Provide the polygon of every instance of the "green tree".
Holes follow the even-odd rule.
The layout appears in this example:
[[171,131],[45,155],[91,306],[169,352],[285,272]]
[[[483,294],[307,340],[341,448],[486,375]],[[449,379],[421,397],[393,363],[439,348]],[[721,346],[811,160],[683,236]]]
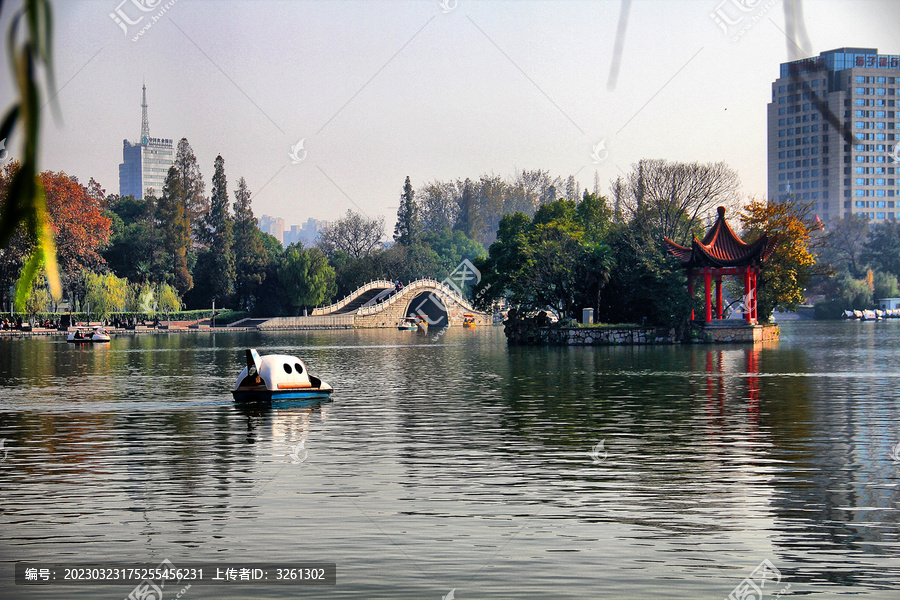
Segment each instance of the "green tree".
[[141,200],[128,196],[119,199],[106,214],[112,219],[112,233],[107,247],[103,250],[102,255],[110,269],[118,276],[134,282],[143,283],[165,281],[167,273],[165,255],[162,248],[162,232],[156,222],[156,211],[157,199],[151,194]]
[[262,233],[259,229],[251,207],[251,194],[243,177],[241,177],[234,192],[234,251],[236,268],[234,285],[236,305],[238,308],[249,309],[253,307],[258,289],[265,279],[268,257],[262,239]]
[[426,185],[416,192],[416,199],[424,232],[438,233],[444,229],[453,227],[459,207],[459,203],[456,194],[456,186],[452,183],[447,183],[435,181]]
[[410,246],[419,241],[421,230],[421,226],[418,214],[418,208],[415,201],[414,192],[408,175],[405,182],[401,200],[394,232],[394,241],[401,246]]
[[384,252],[380,250],[368,255],[357,259],[340,250],[329,256],[329,263],[335,271],[336,281],[336,297],[342,298],[368,282],[377,279],[387,278],[381,267],[381,256]]
[[900,296],[900,286],[898,286],[898,278],[892,273],[887,273],[880,271],[875,271],[873,277],[873,299],[895,298]]
[[686,278],[679,262],[668,253],[650,216],[642,211],[626,223],[618,224],[612,228],[609,239],[610,252],[615,258],[615,266],[612,270],[600,306],[598,317],[602,322],[643,323],[673,327],[686,324],[691,308],[691,301],[686,289]]
[[29,316],[29,320],[33,325],[35,317],[40,313],[47,312],[51,309],[52,298],[49,289],[49,287],[45,273],[40,273],[31,284],[33,288],[27,299],[25,307],[25,312]]
[[278,278],[287,296],[289,304],[297,311],[304,307],[310,307],[326,303],[331,300],[336,290],[334,269],[330,266],[324,254],[316,248],[305,249],[300,245],[291,245],[285,252],[277,271]]
[[586,189],[577,208],[578,218],[588,239],[597,242],[605,241],[609,234],[612,224],[613,214],[607,203],[606,198],[597,194],[589,193]]
[[409,282],[417,279],[436,276],[440,269],[440,260],[436,253],[426,244],[420,242],[409,246],[394,245],[378,255],[377,267],[384,278],[391,280],[399,280],[403,282]]
[[[860,262],[870,266],[877,271],[882,271],[900,277],[900,221],[891,220],[875,224],[870,233],[867,226],[865,231],[868,235],[864,242],[860,256]],[[856,220],[868,226],[868,222],[857,217]]]
[[[495,240],[499,222],[504,213],[504,209],[510,189],[506,182],[498,175],[485,175],[481,176],[477,182],[473,183],[475,212],[473,220],[470,210],[470,220],[473,232],[469,237],[487,246]],[[461,186],[464,190],[464,182]],[[457,184],[458,189],[461,184]]]
[[519,211],[501,218],[495,242],[490,245],[487,257],[473,262],[482,274],[482,280],[474,286],[473,293],[480,308],[487,309],[495,302],[503,298],[509,298],[513,293],[514,283],[519,274],[529,242],[528,235],[531,220],[529,216]]
[[811,204],[795,202],[776,203],[772,202],[754,201],[747,205],[741,215],[745,239],[756,239],[759,235],[777,236],[777,244],[772,255],[764,265],[757,281],[758,316],[761,321],[767,322],[776,308],[785,311],[794,310],[803,301],[804,291],[815,264],[815,256],[809,250],[812,234],[820,228],[815,219]]
[[129,294],[129,286],[127,280],[121,279],[110,273],[96,273],[89,271],[84,272],[86,293],[84,301],[90,303],[91,313],[98,316],[102,320],[108,318],[111,313],[123,310],[128,302]]
[[486,255],[484,245],[468,237],[460,230],[453,230],[446,228],[438,233],[427,231],[423,236],[423,242],[437,255],[439,263],[439,271],[431,276],[441,279],[448,275],[465,259],[473,261]]
[[519,298],[522,303],[537,308],[549,306],[559,318],[573,317],[576,313],[576,298],[584,275],[578,268],[583,250],[583,233],[569,221],[554,220],[547,223],[537,223],[530,233],[528,251],[525,255],[525,262],[514,286],[514,296]]
[[194,272],[195,286],[189,304],[197,307],[208,306],[214,299],[221,305],[232,298],[236,273],[234,247],[233,221],[229,213],[227,187],[223,158],[219,155],[215,160],[212,193],[209,210],[205,216],[205,234],[208,247],[199,252]]
[[157,218],[162,234],[162,243],[170,262],[169,278],[181,295],[193,288],[193,281],[188,268],[187,252],[190,241],[190,221],[186,215],[182,201],[181,182],[178,172],[174,166],[169,168],[162,195],[157,206]]
[[862,277],[866,273],[868,260],[874,260],[879,269],[900,274],[900,271],[894,272],[890,259],[891,253],[897,250],[897,241],[892,239],[897,229],[889,226],[879,230],[879,242],[885,245],[884,252],[873,244],[868,243],[870,231],[870,222],[861,214],[831,220],[819,246],[817,260],[821,266],[831,268],[838,272],[846,271],[854,278]]
[[205,186],[197,159],[187,139],[183,138],[178,142],[173,166],[178,174],[179,183],[178,190],[190,233],[195,239],[202,240],[206,238],[205,223],[202,217],[208,210],[208,203],[204,194]]
[[152,318],[156,314],[158,305],[153,287],[148,283],[134,282],[130,282],[128,297],[125,308],[129,312],[140,313]]
[[156,288],[155,294],[157,310],[158,312],[167,314],[171,312],[176,312],[182,309],[182,301],[176,289],[172,286],[166,283],[160,283]]
[[460,231],[466,236],[471,239],[475,239],[480,228],[475,192],[471,180],[467,178],[464,182],[462,187],[462,191],[459,198],[459,204],[458,215],[454,227],[455,230]]
[[839,301],[841,310],[860,310],[869,308],[872,304],[873,300],[873,288],[868,285],[865,279],[854,279],[850,274],[845,271],[836,277],[836,283],[835,298]]
[[[487,308],[497,298],[506,297],[510,303],[526,311],[535,311],[550,307],[560,318],[575,317],[586,301],[589,306],[596,306],[602,289],[608,279],[611,262],[611,250],[601,241],[588,238],[576,203],[567,199],[541,204],[531,220],[523,212],[501,218],[497,239],[490,247],[487,259],[475,262],[483,276],[475,291],[480,306]],[[584,209],[585,214],[592,214],[590,210]]]

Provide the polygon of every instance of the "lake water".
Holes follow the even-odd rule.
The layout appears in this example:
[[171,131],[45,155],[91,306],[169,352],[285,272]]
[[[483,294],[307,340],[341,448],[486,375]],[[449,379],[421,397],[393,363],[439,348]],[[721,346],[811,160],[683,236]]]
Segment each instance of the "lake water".
[[[0,339],[0,598],[126,598],[134,585],[14,586],[14,561],[155,566],[166,558],[174,564],[330,562],[337,565],[336,585],[166,586],[164,598],[486,599],[585,598],[751,598],[735,588],[761,582],[757,566],[768,560],[764,598],[783,596],[900,598],[900,399],[900,320],[880,323],[786,323],[779,342],[761,346],[582,348],[507,348],[501,329],[449,330],[443,337],[384,330],[119,336],[108,345],[75,347],[58,338]],[[248,347],[301,356],[311,371],[336,387],[332,402],[310,407],[251,409],[234,406],[229,393]]]

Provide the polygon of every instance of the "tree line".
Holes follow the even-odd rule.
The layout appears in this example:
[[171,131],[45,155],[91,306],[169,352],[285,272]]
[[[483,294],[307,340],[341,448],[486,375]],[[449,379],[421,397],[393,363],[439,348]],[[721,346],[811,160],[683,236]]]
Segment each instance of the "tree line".
[[[716,206],[740,207],[738,175],[723,163],[689,164],[659,160],[639,160],[628,174],[610,183],[609,197],[602,195],[596,174],[593,191],[580,189],[573,176],[563,179],[541,170],[523,170],[506,179],[492,174],[452,181],[432,181],[415,189],[408,176],[400,189],[397,217],[391,241],[387,240],[384,218],[351,211],[327,225],[311,248],[296,243],[284,249],[278,240],[260,230],[252,208],[252,193],[242,176],[229,195],[224,158],[216,156],[208,197],[200,167],[187,139],[180,140],[162,190],[150,190],[143,199],[107,194],[92,178],[86,186],[64,173],[42,172],[49,217],[59,251],[60,272],[67,297],[83,301],[90,295],[96,306],[142,307],[165,297],[186,308],[207,308],[212,304],[269,316],[303,313],[302,309],[331,302],[373,279],[409,281],[421,277],[445,278],[464,258],[475,262],[484,277],[475,292],[485,310],[501,299],[527,310],[551,309],[561,317],[577,317],[582,307],[592,307],[602,321],[671,324],[686,316],[694,299],[687,297],[684,274],[662,247],[663,236],[688,245],[693,234],[702,235]],[[807,213],[780,214],[766,203],[754,203],[743,212],[742,226],[749,235],[793,227],[800,244],[780,259],[785,266],[771,282],[761,281],[759,306],[793,306],[801,296],[809,268],[805,254],[815,225]],[[5,301],[33,241],[23,230],[0,253],[0,294]],[[0,173],[0,202],[17,167],[13,162]],[[101,278],[110,295],[114,299],[103,304],[95,290]]]
[[[214,162],[211,194],[207,197],[200,167],[188,140],[179,140],[173,166],[169,169],[162,190],[149,190],[143,199],[106,193],[93,178],[85,185],[66,173],[45,171],[38,176],[45,194],[48,219],[56,244],[64,295],[73,307],[91,301],[94,308],[114,304],[119,310],[205,308],[214,300],[222,306],[250,309],[260,305],[270,286],[276,285],[279,272],[292,279],[308,257],[302,251],[286,253],[279,242],[259,229],[251,205],[251,193],[244,178],[240,178],[230,200],[223,157],[217,156]],[[35,243],[34,235],[21,226],[0,253],[0,300],[8,307],[19,274]],[[46,285],[46,277],[37,277],[29,301],[29,312],[51,311],[48,294],[39,293]],[[7,203],[8,191],[21,165],[13,160],[0,173],[0,203]],[[96,286],[97,276],[102,276],[104,285]]]
[[[808,204],[772,204],[753,200],[742,206],[739,195],[740,182],[737,174],[723,163],[688,164],[659,160],[643,160],[633,165],[630,173],[611,182],[610,198],[585,190],[578,201],[565,198],[540,205],[532,216],[520,211],[500,218],[496,241],[490,245],[487,257],[474,263],[484,276],[473,291],[482,310],[503,298],[521,314],[549,310],[561,320],[580,319],[582,308],[593,308],[597,322],[645,324],[673,327],[686,325],[689,313],[701,309],[701,295],[688,295],[686,277],[679,261],[668,254],[663,243],[664,237],[689,247],[694,236],[701,237],[712,223],[716,205],[734,208],[744,237],[750,242],[763,234],[779,236],[779,244],[759,279],[758,300],[760,318],[766,321],[775,308],[794,309],[802,300],[815,258],[809,250],[819,226]],[[734,284],[731,295],[739,298],[742,292]]]
[[838,318],[844,310],[862,310],[874,308],[879,299],[900,297],[900,222],[893,219],[875,223],[860,215],[853,215],[832,220],[816,240],[817,268],[810,285],[810,295],[816,298],[816,314],[821,318]]

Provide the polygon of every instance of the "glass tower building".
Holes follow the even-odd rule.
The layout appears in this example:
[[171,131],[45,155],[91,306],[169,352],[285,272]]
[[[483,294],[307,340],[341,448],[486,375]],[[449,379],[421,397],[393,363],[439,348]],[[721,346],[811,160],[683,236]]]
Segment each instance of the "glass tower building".
[[841,48],[823,52],[817,57],[780,64],[780,77],[772,84],[772,101],[768,106],[768,196],[770,200],[812,202],[818,216],[824,221],[844,216],[860,215],[876,221],[900,218],[900,183],[897,178],[900,167],[897,145],[897,104],[900,81],[900,55],[884,55],[872,48]]

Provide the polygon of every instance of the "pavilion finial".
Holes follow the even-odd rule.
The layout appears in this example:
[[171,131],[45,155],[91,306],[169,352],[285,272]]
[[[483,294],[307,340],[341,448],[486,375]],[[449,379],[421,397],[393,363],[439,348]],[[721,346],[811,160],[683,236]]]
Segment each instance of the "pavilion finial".
[[719,217],[721,218],[725,218],[724,217],[726,210],[724,206],[719,206],[717,209]]

